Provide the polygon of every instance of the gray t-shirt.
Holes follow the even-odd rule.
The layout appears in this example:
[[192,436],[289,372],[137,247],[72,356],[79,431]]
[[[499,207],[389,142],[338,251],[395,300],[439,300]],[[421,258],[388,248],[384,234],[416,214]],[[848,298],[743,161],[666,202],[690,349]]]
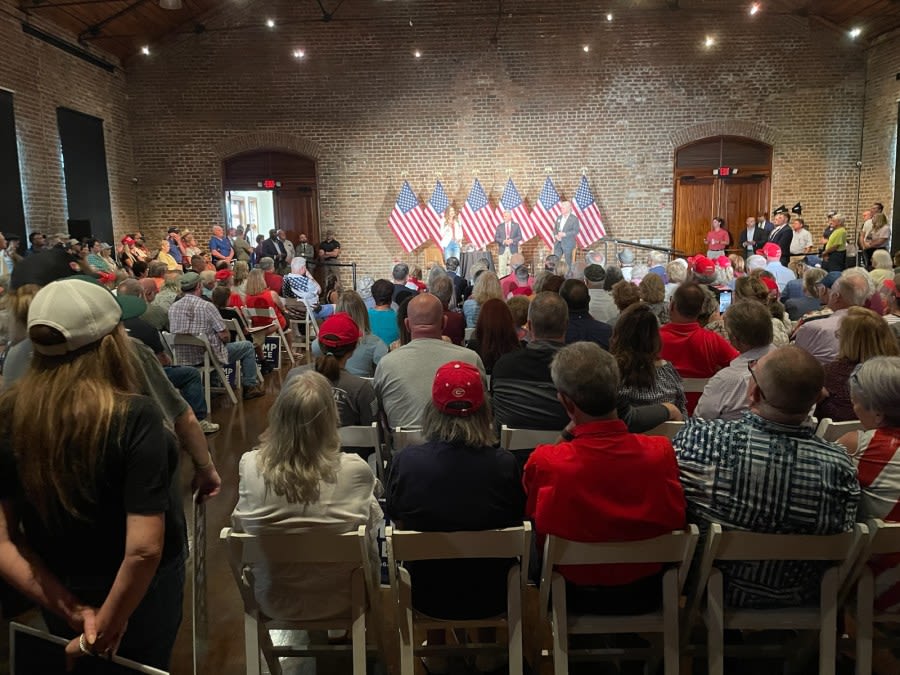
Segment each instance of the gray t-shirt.
[[[338,380],[331,383],[338,412],[340,426],[369,425],[377,420],[377,401],[372,385],[367,381],[342,369]],[[314,370],[314,364],[308,364],[291,369],[286,376],[281,391],[285,390],[293,378],[303,372]]]
[[385,412],[390,428],[420,426],[425,404],[430,401],[433,381],[437,368],[451,361],[460,361],[474,365],[481,371],[483,382],[485,370],[482,360],[476,352],[439,339],[415,339],[383,357],[375,371],[374,386],[381,408]]

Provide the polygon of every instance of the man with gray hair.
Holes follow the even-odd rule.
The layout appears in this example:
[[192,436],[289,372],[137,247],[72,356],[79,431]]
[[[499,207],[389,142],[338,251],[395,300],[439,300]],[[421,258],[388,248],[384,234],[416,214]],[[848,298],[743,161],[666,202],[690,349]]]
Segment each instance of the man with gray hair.
[[[685,527],[685,499],[671,442],[666,438],[630,433],[616,412],[620,376],[614,357],[593,342],[579,342],[564,347],[555,354],[551,368],[552,380],[569,421],[556,444],[538,446],[525,464],[523,483],[527,494],[526,517],[533,519],[539,540],[549,534],[581,542],[603,542],[653,538]],[[568,609],[580,613],[611,607],[631,613],[648,612],[660,607],[662,565],[655,564],[562,566],[558,571],[565,578]]]
[[832,286],[828,296],[827,305],[833,312],[829,315],[803,323],[794,333],[794,344],[805,350],[824,365],[837,359],[839,348],[838,329],[849,308],[855,306],[864,306],[865,302],[874,292],[874,286],[867,272],[859,268],[851,268],[844,271]]
[[291,262],[291,271],[284,276],[282,286],[279,290],[279,294],[288,299],[295,299],[304,301],[313,311],[316,318],[320,321],[334,314],[335,304],[320,305],[319,298],[321,287],[308,270],[306,258],[300,257],[294,257]]
[[263,271],[265,280],[267,287],[278,295],[282,295],[283,283],[283,277],[276,272],[276,260],[268,256],[263,258],[258,262],[258,267]]
[[392,281],[394,288],[392,301],[399,304],[397,299],[398,295],[402,294],[406,295],[410,290],[407,284],[409,277],[409,266],[405,263],[400,262],[395,264],[392,269]]

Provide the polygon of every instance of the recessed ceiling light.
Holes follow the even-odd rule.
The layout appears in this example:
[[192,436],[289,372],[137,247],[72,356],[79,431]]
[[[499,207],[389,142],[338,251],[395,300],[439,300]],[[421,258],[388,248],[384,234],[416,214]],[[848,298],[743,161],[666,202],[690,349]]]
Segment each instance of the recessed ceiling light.
[[418,50],[415,50],[414,55],[415,58],[421,58],[422,53]]
[[853,39],[855,39],[861,35],[862,31],[862,29],[858,27],[854,27],[849,33],[850,37]]
[[749,13],[751,16],[755,15],[759,12],[761,8],[759,3],[753,3],[749,9]]
[[303,59],[305,56],[305,51],[302,49],[297,49],[292,52],[295,59]]
[[590,49],[589,45],[584,45],[583,47],[583,51],[587,53],[588,51],[589,53]]
[[607,13],[606,16],[606,20],[609,22],[613,21],[613,14],[611,13]]
[[706,36],[704,43],[705,48],[710,48],[715,45],[715,38],[712,36]]
[[266,20],[266,26],[269,28],[274,28],[275,26],[275,20],[270,18]]
[[146,56],[146,55],[150,55],[150,50],[148,46],[142,46],[141,49],[141,53]]

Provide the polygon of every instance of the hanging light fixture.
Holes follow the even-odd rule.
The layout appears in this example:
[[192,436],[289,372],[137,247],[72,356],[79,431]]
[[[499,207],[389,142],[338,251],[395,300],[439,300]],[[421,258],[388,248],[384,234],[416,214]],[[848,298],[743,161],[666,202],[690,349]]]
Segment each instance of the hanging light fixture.
[[183,5],[182,0],[159,0],[159,4],[160,8],[167,10],[178,10],[182,9]]

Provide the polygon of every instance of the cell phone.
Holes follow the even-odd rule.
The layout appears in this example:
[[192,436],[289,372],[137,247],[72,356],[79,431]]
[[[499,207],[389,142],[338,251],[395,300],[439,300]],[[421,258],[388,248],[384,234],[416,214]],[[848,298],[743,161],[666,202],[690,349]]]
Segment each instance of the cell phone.
[[724,314],[727,309],[730,305],[732,301],[732,291],[728,290],[729,291],[721,291],[719,294],[719,310],[720,314]]

